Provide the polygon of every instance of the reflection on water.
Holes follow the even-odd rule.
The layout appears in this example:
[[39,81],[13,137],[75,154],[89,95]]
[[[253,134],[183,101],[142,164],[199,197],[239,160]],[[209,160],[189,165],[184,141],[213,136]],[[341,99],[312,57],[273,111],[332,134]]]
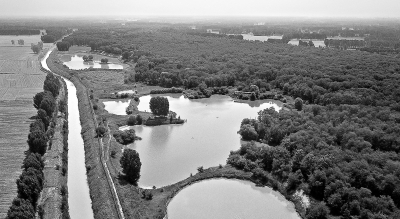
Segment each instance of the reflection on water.
[[111,64],[103,64],[99,62],[101,61],[94,61],[84,62],[82,56],[76,55],[73,56],[69,55],[63,55],[61,58],[61,59],[66,66],[68,66],[69,69],[79,70],[80,69],[97,68],[106,69],[123,69],[123,66],[121,65],[115,64],[109,63]]
[[278,218],[293,219],[298,219],[300,218],[295,210],[293,203],[286,200],[282,195],[268,187],[256,187],[254,183],[239,180],[217,179],[212,179],[199,182],[185,188],[176,195],[171,201],[167,209],[168,219],[184,219],[188,218],[195,219],[211,218],[226,219],[238,218],[242,219],[274,219]]
[[[206,168],[220,164],[225,164],[230,151],[239,149],[240,145],[240,137],[237,133],[243,118],[256,118],[259,111],[273,106],[277,110],[281,109],[277,104],[265,101],[258,106],[252,107],[245,103],[236,103],[229,96],[214,95],[210,98],[194,100],[190,100],[179,94],[168,96],[170,109],[183,119],[187,119],[187,123],[180,125],[168,125],[152,127],[142,126],[136,126],[132,127],[142,139],[128,146],[138,151],[142,162],[141,177],[139,181],[139,185],[145,187],[157,186],[158,187],[168,185],[187,178],[190,174],[197,172],[197,167],[202,166]],[[149,103],[151,95],[140,97],[139,111],[149,111]]]

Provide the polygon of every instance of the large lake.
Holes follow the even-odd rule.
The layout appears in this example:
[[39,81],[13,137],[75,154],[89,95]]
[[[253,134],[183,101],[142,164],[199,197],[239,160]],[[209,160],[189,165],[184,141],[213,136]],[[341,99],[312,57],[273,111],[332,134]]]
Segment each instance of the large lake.
[[245,181],[222,179],[213,179],[199,182],[185,188],[174,197],[169,204],[167,209],[168,219],[202,219],[207,218],[230,219],[301,219],[295,210],[294,204],[288,201],[279,193],[268,187],[256,187],[254,183]]
[[110,69],[123,69],[123,66],[118,64],[111,64],[113,63],[103,64],[99,62],[101,61],[96,60],[88,62],[84,62],[83,60],[83,56],[77,55],[72,56],[70,55],[63,55],[61,58],[61,59],[66,66],[70,69],[78,70],[83,69],[93,68]]
[[[255,101],[248,103],[236,103],[229,96],[214,95],[210,98],[195,100],[190,100],[180,95],[168,95],[170,109],[183,119],[187,119],[187,123],[180,125],[166,125],[153,127],[143,126],[138,126],[130,127],[136,130],[136,134],[144,139],[127,146],[136,150],[140,153],[140,159],[142,163],[139,185],[143,187],[149,187],[154,186],[158,187],[172,184],[184,179],[197,172],[197,167],[202,166],[205,168],[221,164],[225,164],[231,150],[236,150],[240,148],[240,135],[236,133],[239,130],[242,119],[247,118],[256,118],[259,111],[263,109],[274,107],[277,111],[282,108],[270,100],[266,101]],[[108,102],[105,109],[111,113],[124,114],[125,108],[130,102],[119,102],[120,107],[117,106],[118,102]],[[144,111],[150,111],[149,106],[150,98],[155,95],[148,95],[140,98],[139,110]]]

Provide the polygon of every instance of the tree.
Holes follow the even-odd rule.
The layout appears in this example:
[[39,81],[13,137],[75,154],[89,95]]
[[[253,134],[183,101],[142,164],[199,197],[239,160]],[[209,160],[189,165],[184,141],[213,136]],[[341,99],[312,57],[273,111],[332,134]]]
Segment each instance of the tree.
[[59,90],[61,86],[59,79],[52,74],[50,72],[49,75],[48,73],[44,82],[43,90],[48,91],[50,91],[53,95],[54,97],[58,96],[59,92]]
[[44,163],[42,159],[40,154],[36,153],[29,153],[25,158],[23,162],[23,164],[22,169],[23,167],[26,171],[29,168],[33,168],[37,170],[42,171],[44,167]]
[[37,118],[41,120],[43,122],[45,129],[46,131],[48,127],[50,122],[49,119],[49,118],[45,110],[41,109],[40,108],[37,112]]
[[18,42],[19,45],[24,45],[24,40],[23,39],[19,39]]
[[88,60],[89,61],[93,61],[93,55],[89,55],[87,56]]
[[138,125],[141,125],[143,121],[143,118],[138,114],[136,117],[136,121]]
[[36,54],[38,54],[40,51],[40,49],[39,45],[36,45],[32,44],[31,47],[32,51]]
[[127,60],[128,60],[131,54],[127,51],[126,51],[122,53],[122,59]]
[[106,58],[102,58],[101,61],[101,63],[106,64],[108,63],[108,59]]
[[127,124],[130,126],[132,126],[136,124],[136,116],[130,116],[128,119]]
[[326,206],[324,202],[319,202],[321,203],[314,204],[309,208],[307,209],[306,216],[307,219],[326,219],[328,218],[329,210],[327,206]]
[[298,97],[298,98],[295,99],[295,108],[299,111],[301,111],[303,107],[303,100],[302,99]]
[[28,137],[28,141],[27,141],[29,146],[29,150],[34,153],[38,153],[42,155],[46,152],[47,146],[47,138],[45,133],[41,131],[35,131],[30,133],[29,133]]
[[34,208],[30,202],[24,199],[18,197],[14,199],[10,208],[8,211],[6,219],[30,219],[35,218],[35,212]]
[[13,40],[11,40],[12,45],[15,45],[15,41]]
[[252,125],[248,124],[243,124],[238,132],[238,134],[240,134],[244,140],[257,140],[258,136],[258,134]]
[[134,150],[130,149],[125,149],[122,156],[120,160],[120,163],[123,169],[123,173],[125,173],[126,177],[126,179],[130,182],[134,184],[136,184],[140,177],[140,173],[141,165],[139,154]]
[[84,62],[87,62],[88,60],[88,56],[84,55],[82,58]]
[[150,109],[154,115],[159,116],[167,116],[169,111],[169,102],[167,98],[165,97],[158,96],[156,97],[152,97],[150,100]]
[[20,178],[16,181],[18,192],[18,196],[21,198],[28,200],[32,203],[33,206],[36,206],[36,203],[39,197],[40,193],[43,188],[43,183],[44,177],[42,172],[33,168],[28,168],[28,170],[24,170],[20,176]]

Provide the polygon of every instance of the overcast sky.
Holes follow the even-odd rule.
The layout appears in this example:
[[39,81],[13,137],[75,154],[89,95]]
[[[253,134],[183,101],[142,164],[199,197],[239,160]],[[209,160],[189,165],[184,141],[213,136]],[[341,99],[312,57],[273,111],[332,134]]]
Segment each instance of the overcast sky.
[[247,16],[301,16],[312,17],[316,16],[333,17],[400,17],[400,0],[244,0],[240,1],[234,0],[129,0],[110,0],[106,1],[100,0],[0,0],[0,16],[61,16],[104,15],[178,15],[230,16],[234,15]]

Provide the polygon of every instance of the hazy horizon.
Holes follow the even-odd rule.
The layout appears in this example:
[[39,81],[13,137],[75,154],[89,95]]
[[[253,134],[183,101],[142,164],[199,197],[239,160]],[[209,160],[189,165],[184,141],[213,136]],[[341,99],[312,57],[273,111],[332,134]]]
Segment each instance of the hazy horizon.
[[123,17],[130,16],[195,16],[210,17],[217,16],[226,17],[235,16],[258,17],[319,17],[340,18],[344,17],[353,18],[399,18],[400,4],[394,0],[369,1],[361,0],[338,0],[334,1],[320,0],[252,0],[242,1],[214,0],[193,1],[175,0],[166,1],[160,0],[150,0],[143,2],[136,2],[124,0],[105,1],[87,0],[84,1],[72,0],[65,2],[50,0],[33,1],[21,0],[17,0],[9,1],[1,0],[2,6],[0,9],[0,17],[77,17],[100,16],[119,16]]

